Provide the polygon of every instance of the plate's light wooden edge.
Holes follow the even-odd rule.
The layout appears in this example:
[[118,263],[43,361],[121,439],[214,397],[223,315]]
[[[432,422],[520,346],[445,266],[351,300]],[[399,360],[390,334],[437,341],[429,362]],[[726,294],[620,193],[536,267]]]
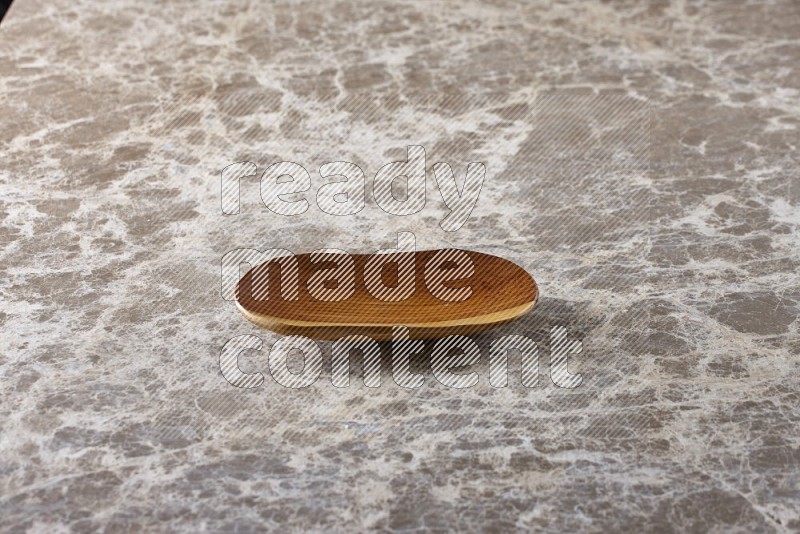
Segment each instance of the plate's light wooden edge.
[[[401,325],[410,328],[423,329],[452,328],[485,325],[496,323],[504,323],[524,315],[535,307],[539,299],[538,285],[534,301],[516,307],[488,314],[461,319],[443,321],[405,324]],[[301,328],[339,328],[343,330],[354,328],[385,328],[394,326],[390,323],[363,323],[321,322],[296,320],[262,314],[253,313],[242,306],[237,300],[236,305],[242,315],[251,322],[259,326],[270,329],[277,325]]]

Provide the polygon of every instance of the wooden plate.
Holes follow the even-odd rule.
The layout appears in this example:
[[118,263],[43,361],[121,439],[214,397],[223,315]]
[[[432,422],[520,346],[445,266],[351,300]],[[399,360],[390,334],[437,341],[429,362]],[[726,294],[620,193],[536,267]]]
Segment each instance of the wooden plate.
[[[238,308],[247,319],[260,326],[284,335],[300,335],[316,339],[334,339],[353,334],[367,335],[377,340],[392,339],[392,326],[407,326],[411,339],[427,339],[459,334],[464,335],[488,330],[519,317],[533,309],[538,299],[538,288],[532,277],[521,267],[500,257],[476,252],[448,249],[387,254],[407,266],[414,265],[412,293],[402,300],[388,301],[374,296],[375,277],[365,279],[365,270],[372,255],[350,255],[354,269],[351,279],[336,278],[339,282],[326,281],[321,286],[319,279],[331,269],[348,262],[323,261],[308,254],[295,255],[298,284],[294,294],[283,285],[291,281],[292,262],[273,261],[253,267],[239,281],[236,292]],[[454,274],[465,274],[456,263],[445,261],[457,254],[463,260],[467,255],[473,266],[472,276],[444,281],[438,274],[452,269]],[[387,288],[398,286],[400,267],[386,265],[379,271],[381,280]],[[322,288],[334,290],[341,287],[340,300],[320,300],[311,295]],[[463,289],[458,297],[453,295],[459,288]],[[342,255],[322,258],[341,258]],[[353,290],[349,297],[347,287]]]

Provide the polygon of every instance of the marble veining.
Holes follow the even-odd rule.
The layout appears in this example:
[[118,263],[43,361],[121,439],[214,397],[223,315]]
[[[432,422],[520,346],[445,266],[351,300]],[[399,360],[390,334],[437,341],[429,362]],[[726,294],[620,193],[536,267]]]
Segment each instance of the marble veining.
[[[675,1],[390,2],[116,1],[16,0],[0,27],[0,326],[0,531],[165,531],[362,530],[788,532],[800,530],[800,340],[797,320],[800,290],[800,4],[791,0],[735,2]],[[381,388],[366,388],[358,372],[347,389],[333,387],[329,365],[308,389],[279,387],[268,375],[268,349],[279,337],[247,322],[220,294],[220,258],[233,247],[286,248],[299,253],[332,246],[363,254],[394,245],[399,231],[414,232],[418,249],[456,246],[503,256],[533,273],[543,294],[534,314],[475,339],[484,351],[496,336],[514,333],[534,338],[542,352],[538,387],[523,387],[512,361],[508,388],[491,388],[485,358],[475,367],[482,379],[475,387],[456,391],[435,381],[424,355],[412,363],[426,380],[418,390],[394,385],[386,359]],[[347,218],[324,214],[314,202],[323,162],[350,161],[372,178],[383,163],[404,159],[408,145],[425,146],[428,164],[447,161],[462,180],[468,162],[485,162],[487,175],[478,204],[461,230],[446,233],[438,224],[447,212],[429,174],[429,200],[421,212],[404,218],[386,214],[367,193],[365,209]],[[221,214],[220,170],[236,161],[252,161],[260,172],[276,161],[300,162],[312,175],[308,212],[291,218],[270,213],[260,201],[258,176],[241,180],[241,213]],[[239,358],[242,370],[266,374],[261,388],[234,388],[220,375],[219,352],[227,340],[241,334],[258,335],[266,347]],[[580,388],[558,388],[548,378],[549,332],[559,325],[583,343],[569,367],[584,377]]]

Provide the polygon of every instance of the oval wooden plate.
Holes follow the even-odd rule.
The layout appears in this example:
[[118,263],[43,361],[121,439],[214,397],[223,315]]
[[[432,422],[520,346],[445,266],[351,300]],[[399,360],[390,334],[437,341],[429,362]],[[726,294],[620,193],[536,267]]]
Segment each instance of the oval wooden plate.
[[[353,334],[365,335],[377,340],[392,339],[392,326],[407,326],[411,339],[427,339],[481,332],[518,318],[534,308],[539,294],[535,281],[524,269],[509,261],[496,256],[465,250],[474,267],[474,273],[469,277],[442,283],[448,289],[471,287],[471,295],[461,302],[449,302],[436,297],[426,285],[425,269],[438,250],[392,253],[396,259],[409,254],[414,256],[414,291],[407,299],[394,302],[386,302],[371,295],[364,280],[365,266],[372,254],[353,254],[355,289],[351,297],[338,301],[317,300],[309,293],[308,282],[317,271],[334,268],[337,263],[313,262],[310,254],[295,255],[299,272],[296,300],[287,299],[282,286],[286,281],[283,271],[291,271],[277,261],[261,264],[249,270],[239,281],[236,293],[238,306],[242,314],[253,323],[284,335],[300,335],[315,339],[334,339]],[[382,281],[389,287],[397,286],[398,268],[386,266],[382,272]],[[440,269],[455,268],[453,264],[441,263]],[[338,284],[333,281],[325,287],[335,289]],[[251,291],[255,284],[257,294]]]

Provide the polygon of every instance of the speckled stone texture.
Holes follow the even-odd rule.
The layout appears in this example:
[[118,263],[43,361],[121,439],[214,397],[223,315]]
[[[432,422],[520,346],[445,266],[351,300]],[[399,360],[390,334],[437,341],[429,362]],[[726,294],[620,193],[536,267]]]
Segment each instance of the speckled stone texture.
[[[800,530],[800,343],[797,318],[800,289],[800,5],[792,0],[737,2],[353,2],[175,2],[16,0],[0,27],[0,279],[2,343],[0,355],[0,529],[7,531],[162,531],[361,530],[785,532]],[[329,363],[316,384],[298,391],[281,387],[269,376],[268,348],[280,337],[249,324],[220,294],[220,258],[233,247],[286,248],[300,253],[331,246],[362,253],[390,247],[401,230],[415,233],[418,248],[456,246],[504,256],[528,269],[541,285],[542,301],[532,316],[475,338],[483,350],[476,387],[452,390],[436,382],[423,355],[412,362],[426,377],[420,389],[402,389],[392,381],[386,345],[382,387],[366,388],[358,372],[347,389],[333,388]],[[408,218],[385,214],[368,193],[364,210],[350,217],[327,216],[314,201],[322,162],[353,161],[371,178],[383,164],[404,158],[408,144],[425,146],[428,166],[446,160],[462,180],[467,162],[484,161],[488,176],[470,221],[454,233],[438,227],[446,212],[430,172],[427,206]],[[252,161],[260,171],[280,160],[300,162],[312,175],[308,212],[288,219],[269,212],[260,202],[257,176],[241,180],[241,214],[221,215],[219,171],[235,161]],[[541,345],[538,387],[523,387],[513,354],[508,388],[488,385],[487,346],[507,332],[526,335]],[[247,390],[231,387],[219,373],[219,352],[227,340],[242,333],[260,336],[266,347],[240,357],[241,369],[266,375],[263,387]],[[549,332],[560,325],[584,345],[568,364],[584,381],[577,389],[559,389],[548,379]]]

